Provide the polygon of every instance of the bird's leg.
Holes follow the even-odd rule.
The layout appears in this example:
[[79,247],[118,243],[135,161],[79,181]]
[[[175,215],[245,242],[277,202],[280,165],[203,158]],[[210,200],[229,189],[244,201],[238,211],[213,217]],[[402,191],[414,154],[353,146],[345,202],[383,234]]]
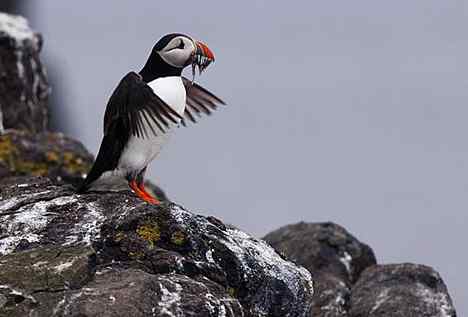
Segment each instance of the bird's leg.
[[134,192],[136,195],[146,201],[146,197],[141,191],[138,187],[136,181],[134,180],[132,180],[128,182],[129,186]]
[[159,205],[161,203],[157,199],[148,194],[144,188],[145,187],[138,184],[137,184],[136,180],[132,180],[128,183],[130,188],[134,191],[136,195],[145,201],[151,204]]
[[142,182],[138,183],[137,184],[138,189],[149,199],[145,201],[147,201],[153,204],[158,205],[162,203],[157,199],[157,198],[153,196],[149,193],[147,191],[144,185],[144,184],[143,180]]

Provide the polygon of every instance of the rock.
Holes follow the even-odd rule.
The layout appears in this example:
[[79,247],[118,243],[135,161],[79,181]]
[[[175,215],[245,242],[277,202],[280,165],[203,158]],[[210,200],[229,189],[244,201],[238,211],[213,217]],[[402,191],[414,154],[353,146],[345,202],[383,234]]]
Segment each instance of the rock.
[[46,131],[47,125],[47,100],[50,90],[47,81],[45,70],[39,58],[42,42],[41,36],[30,29],[27,21],[23,17],[0,13],[0,120],[0,133],[5,129],[13,128],[26,130],[34,133]]
[[[28,316],[31,311],[36,314],[31,316],[50,316],[55,306],[60,294],[69,289],[78,289],[90,281],[94,274],[95,268],[95,252],[90,246],[75,246],[77,247],[53,248],[39,248],[23,252],[19,252],[0,257],[0,316]],[[5,302],[1,305],[2,296]]]
[[93,157],[80,142],[65,136],[60,133],[45,132],[33,134],[25,131],[10,130],[0,137],[0,178],[9,176],[20,175],[45,176],[55,180],[61,180],[76,185],[80,183],[90,168],[93,161]]
[[242,316],[244,313],[239,301],[230,296],[223,287],[206,278],[193,279],[179,274],[150,274],[137,269],[117,270],[111,269],[98,273],[95,280],[87,285],[85,289],[77,291],[65,292],[62,300],[55,309],[57,314],[68,316],[166,316]]
[[339,225],[331,223],[307,223],[301,222],[296,224],[285,226],[266,235],[264,239],[279,252],[296,263],[308,269],[316,279],[316,290],[312,307],[313,316],[346,316],[347,307],[351,286],[365,268],[375,264],[376,260],[372,249],[359,241]]
[[[264,242],[225,225],[215,218],[195,215],[172,203],[156,207],[143,202],[128,191],[76,195],[70,186],[54,183],[45,178],[29,177],[5,178],[0,183],[0,262],[7,276],[0,275],[0,302],[4,303],[0,311],[15,316],[31,315],[48,316],[54,313],[67,316],[142,316],[165,315],[218,316],[308,316],[313,292],[311,275],[308,271],[285,260]],[[44,276],[41,272],[51,272],[51,284],[44,285]],[[32,267],[37,271],[27,271]]]
[[431,268],[423,265],[409,264],[392,264],[390,265],[379,265],[373,266],[365,270],[353,288],[350,303],[350,307],[349,316],[355,317],[378,316],[393,316],[397,317],[418,316],[456,317],[456,313],[446,287],[439,274]]
[[315,284],[314,295],[312,303],[311,316],[330,317],[346,317],[348,304],[351,291],[349,287],[340,279],[328,273],[322,273],[315,276]]
[[49,292],[80,288],[88,282],[93,276],[96,264],[96,257],[93,249],[88,246],[74,246],[76,247],[52,248],[38,248],[22,252],[18,252],[3,256],[0,260],[0,281],[12,288],[18,290],[27,290],[32,293],[47,291]]
[[376,263],[375,257],[371,248],[365,244],[360,242],[342,227],[332,223],[307,223],[301,222],[296,224],[285,226],[266,235],[264,239],[278,251],[284,254],[289,258],[306,268],[314,274],[327,273],[337,277],[348,285],[352,284],[358,278],[360,273],[367,267]]

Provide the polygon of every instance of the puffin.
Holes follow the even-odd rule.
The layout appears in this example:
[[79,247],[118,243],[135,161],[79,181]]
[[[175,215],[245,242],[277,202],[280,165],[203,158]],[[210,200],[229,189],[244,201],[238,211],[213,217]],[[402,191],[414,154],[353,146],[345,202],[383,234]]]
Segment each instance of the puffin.
[[[144,179],[148,166],[157,156],[175,128],[181,125],[186,126],[189,121],[195,123],[200,116],[209,115],[226,102],[195,82],[196,68],[200,75],[215,59],[213,52],[202,42],[180,33],[172,33],[164,36],[155,44],[143,68],[138,72],[131,71],[123,77],[108,100],[104,116],[104,134],[97,157],[91,169],[77,190],[79,194],[102,189],[123,181],[127,182],[129,187],[138,197],[151,204],[160,205],[160,200],[148,193],[144,185]],[[192,79],[185,78],[181,72],[190,65],[192,69]]]

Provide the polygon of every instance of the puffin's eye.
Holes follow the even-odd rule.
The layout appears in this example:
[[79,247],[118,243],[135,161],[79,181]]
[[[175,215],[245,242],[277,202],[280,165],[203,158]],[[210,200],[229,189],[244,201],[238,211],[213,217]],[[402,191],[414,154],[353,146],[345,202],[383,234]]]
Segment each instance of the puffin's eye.
[[180,42],[177,48],[180,49],[184,49],[185,45],[183,40],[180,40]]

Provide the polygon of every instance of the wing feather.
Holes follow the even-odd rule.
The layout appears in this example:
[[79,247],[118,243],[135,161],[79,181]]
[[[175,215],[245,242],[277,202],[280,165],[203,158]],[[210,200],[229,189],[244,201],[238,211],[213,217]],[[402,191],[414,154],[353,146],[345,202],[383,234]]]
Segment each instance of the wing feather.
[[108,133],[113,121],[118,120],[130,131],[132,135],[140,137],[149,137],[149,133],[146,128],[144,122],[148,123],[154,135],[165,133],[169,125],[169,121],[176,123],[183,118],[175,112],[175,111],[153,92],[151,88],[142,80],[141,76],[134,72],[129,72],[121,81],[109,100],[104,119],[104,134]]
[[[187,120],[195,123],[196,121],[195,114],[200,117],[202,114],[211,115],[213,111],[218,109],[220,105],[225,105],[225,102],[218,97],[201,86],[195,83],[184,77],[182,77],[183,83],[185,87],[187,100],[186,101],[186,106],[184,116]],[[185,126],[185,119],[182,124]]]

